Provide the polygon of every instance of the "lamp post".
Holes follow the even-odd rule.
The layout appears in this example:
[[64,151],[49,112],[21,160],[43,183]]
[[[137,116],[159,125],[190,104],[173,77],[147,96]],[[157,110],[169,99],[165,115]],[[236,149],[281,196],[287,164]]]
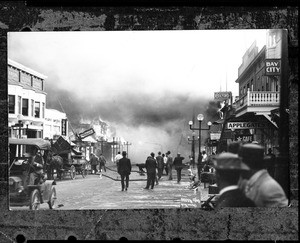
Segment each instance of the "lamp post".
[[207,122],[208,128],[201,128],[201,124],[204,119],[204,115],[202,114],[198,114],[197,119],[199,122],[199,126],[198,128],[192,127],[193,123],[193,121],[189,121],[189,124],[190,130],[198,130],[199,132],[199,155],[198,155],[200,158],[201,150],[201,131],[204,130],[210,130],[210,128],[212,124],[209,120],[208,124]]
[[188,137],[188,141],[191,141],[192,143],[191,149],[192,157],[192,165],[194,168],[195,162],[195,140],[196,142],[195,136],[195,132],[193,131],[192,135],[192,139],[190,139],[189,135]]

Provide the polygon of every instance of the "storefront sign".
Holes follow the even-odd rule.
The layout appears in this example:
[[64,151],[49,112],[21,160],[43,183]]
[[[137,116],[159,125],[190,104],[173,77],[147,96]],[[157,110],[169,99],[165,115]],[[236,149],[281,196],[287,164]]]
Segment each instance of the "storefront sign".
[[281,71],[281,60],[275,59],[266,59],[265,64],[265,75],[273,76],[276,75],[280,75]]
[[93,128],[91,128],[81,133],[79,133],[80,138],[83,139],[94,134],[95,132]]
[[237,129],[249,129],[262,128],[266,128],[267,126],[268,125],[264,123],[254,122],[228,122],[227,124],[227,128],[232,130]]
[[235,141],[246,142],[252,142],[253,140],[253,135],[235,135]]
[[231,98],[232,94],[231,92],[215,92],[214,95],[214,100],[223,101]]
[[221,136],[221,133],[210,133],[210,139],[213,140],[219,140]]
[[61,135],[66,136],[67,136],[67,119],[62,119],[61,122]]

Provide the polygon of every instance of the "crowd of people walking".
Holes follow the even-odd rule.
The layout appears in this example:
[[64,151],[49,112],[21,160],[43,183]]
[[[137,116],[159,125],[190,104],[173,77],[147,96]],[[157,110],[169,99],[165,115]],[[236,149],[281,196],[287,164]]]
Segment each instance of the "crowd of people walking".
[[[243,144],[239,142],[233,142],[227,146],[227,150],[217,155],[213,154],[209,156],[203,150],[198,157],[196,166],[189,157],[190,165],[190,175],[191,183],[199,187],[203,182],[206,189],[207,185],[215,184],[218,190],[215,199],[215,208],[230,207],[283,207],[288,206],[288,200],[283,189],[280,185],[273,177],[270,162],[274,162],[274,155],[270,149],[268,152],[268,161],[264,153],[264,148],[257,144],[251,143]],[[156,157],[154,151],[146,158],[144,166],[147,176],[147,180],[144,190],[153,189],[166,174],[166,180],[173,180],[173,168],[176,172],[177,183],[181,183],[181,177],[182,169],[188,166],[183,162],[185,158],[178,152],[173,160],[170,150],[165,153],[158,152]],[[119,151],[115,158],[117,170],[121,177],[121,191],[127,191],[129,186],[129,176],[132,170],[131,160],[127,157],[127,153],[123,150],[122,155]],[[95,165],[100,163],[100,172],[105,169],[106,160],[102,154],[99,158],[93,154],[90,161],[94,171]],[[195,171],[195,166],[198,172],[194,175],[191,171]]]

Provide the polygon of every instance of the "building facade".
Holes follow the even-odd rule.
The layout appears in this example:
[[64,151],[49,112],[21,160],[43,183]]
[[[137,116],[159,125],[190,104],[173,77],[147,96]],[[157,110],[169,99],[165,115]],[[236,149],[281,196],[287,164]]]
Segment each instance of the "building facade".
[[45,83],[46,76],[20,64],[12,60],[8,59],[8,117],[9,137],[22,138],[43,138],[46,100]]
[[66,113],[64,113],[54,109],[46,109],[45,112],[44,130],[43,134],[43,138],[54,139],[55,139],[60,136],[68,137],[68,125]]
[[272,111],[277,110],[280,104],[280,76],[276,75],[270,76],[266,75],[266,45],[258,52],[255,41],[243,56],[243,61],[238,71],[239,75],[235,82],[239,84],[239,98],[233,103],[232,107],[231,118],[228,119],[226,126],[227,130],[231,130],[233,140],[248,142],[256,141],[257,142],[265,147],[265,153],[270,147],[275,153],[278,152],[278,125],[272,118]]

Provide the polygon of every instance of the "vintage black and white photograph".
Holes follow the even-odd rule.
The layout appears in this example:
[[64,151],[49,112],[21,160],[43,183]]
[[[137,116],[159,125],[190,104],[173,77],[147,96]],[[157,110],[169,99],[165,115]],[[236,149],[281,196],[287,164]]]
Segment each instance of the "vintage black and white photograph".
[[288,125],[288,108],[282,92],[288,92],[283,81],[286,77],[286,31],[279,29],[237,29],[233,30],[133,31],[27,32],[9,32],[7,37],[8,49],[7,67],[8,71],[9,183],[9,210],[54,210],[192,208],[211,210],[226,207],[287,207],[289,202],[288,167]]

